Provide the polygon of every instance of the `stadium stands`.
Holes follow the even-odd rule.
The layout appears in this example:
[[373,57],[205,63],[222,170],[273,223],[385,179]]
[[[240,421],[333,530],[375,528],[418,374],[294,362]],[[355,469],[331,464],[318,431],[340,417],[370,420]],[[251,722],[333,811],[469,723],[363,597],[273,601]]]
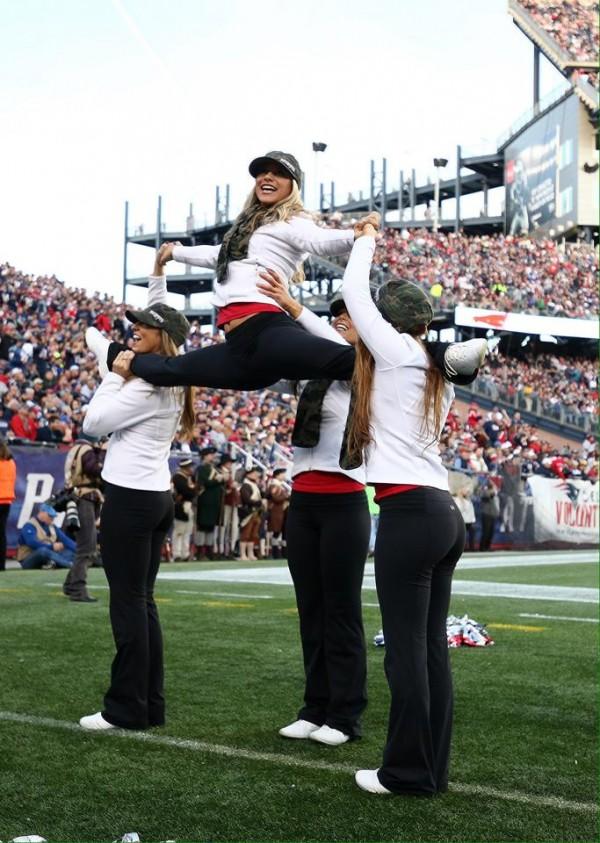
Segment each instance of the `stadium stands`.
[[599,49],[598,34],[598,17],[600,5],[594,0],[526,0],[519,0],[519,3],[526,11],[574,62],[597,62]]
[[387,229],[375,259],[386,277],[406,277],[420,284],[438,300],[439,309],[447,309],[462,304],[492,309],[550,316],[595,319],[598,308],[598,293],[596,281],[598,261],[594,248],[586,243],[567,243],[563,249],[554,241],[547,239],[537,240],[507,236],[467,236],[461,233],[449,233]]
[[[7,264],[0,266],[2,282],[0,354],[0,434],[15,442],[67,445],[79,435],[86,405],[98,384],[96,363],[83,344],[83,331],[93,323],[115,339],[126,340],[128,329],[123,306],[107,296],[67,287],[54,276],[36,277],[24,274]],[[589,315],[595,295],[593,276],[596,266],[595,254],[588,246],[573,246],[563,254],[552,242],[439,234],[387,231],[377,261],[393,275],[408,275],[430,288],[433,283],[442,283],[444,303],[458,300],[499,302],[539,312],[555,312],[571,300],[567,315]],[[286,464],[291,455],[291,438],[296,404],[295,397],[268,390],[253,393],[198,389],[196,396],[197,426],[192,444],[174,441],[174,450],[196,452],[210,444],[222,451],[244,451],[265,466]],[[493,400],[522,395],[524,409],[537,409],[557,418],[562,408],[575,416],[594,417],[597,394],[597,367],[589,359],[556,355],[506,357],[496,353],[488,360],[480,376],[480,389]],[[458,469],[484,473],[508,458],[526,459],[533,473],[547,473],[560,452],[514,413],[509,417],[504,411],[499,422],[502,442],[495,442],[484,415],[461,428],[455,415],[443,442],[446,464]],[[586,455],[586,465],[580,464],[583,452],[576,446],[564,448],[561,456],[572,470],[592,477],[595,449]],[[199,324],[193,322],[189,349],[223,341],[221,337],[200,332]],[[570,300],[555,291],[571,288]],[[500,281],[507,289],[501,293],[493,289]]]

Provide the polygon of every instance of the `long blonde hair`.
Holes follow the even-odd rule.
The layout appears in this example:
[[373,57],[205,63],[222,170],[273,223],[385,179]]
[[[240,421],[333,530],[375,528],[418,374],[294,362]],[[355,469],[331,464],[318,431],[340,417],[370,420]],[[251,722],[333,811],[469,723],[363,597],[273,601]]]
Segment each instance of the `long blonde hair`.
[[[181,431],[184,438],[190,440],[193,435],[193,430],[196,422],[194,406],[194,399],[195,389],[191,385],[184,388],[184,401],[183,410],[181,418]],[[175,343],[169,335],[163,330],[160,331],[160,339],[161,345],[158,353],[170,357],[178,356],[178,349]]]
[[[265,206],[261,204],[256,195],[255,188],[251,191],[245,202],[241,213],[251,212],[253,214],[250,223],[250,232],[252,233],[260,226],[271,223],[287,221],[293,217],[301,214],[309,216],[305,210],[297,183],[293,180],[290,194],[279,202],[272,206]],[[303,283],[305,276],[301,266],[294,274],[291,280],[295,283]]]
[[[363,459],[363,452],[373,440],[373,433],[371,423],[371,400],[375,368],[375,360],[366,345],[359,339],[356,348],[356,357],[352,380],[352,390],[355,397],[355,404],[348,431],[347,447],[348,457],[359,464]],[[430,444],[440,437],[444,421],[442,412],[445,386],[444,377],[428,353],[429,363],[426,374],[423,402],[423,429],[426,435],[431,438]],[[423,327],[415,335],[422,333]]]

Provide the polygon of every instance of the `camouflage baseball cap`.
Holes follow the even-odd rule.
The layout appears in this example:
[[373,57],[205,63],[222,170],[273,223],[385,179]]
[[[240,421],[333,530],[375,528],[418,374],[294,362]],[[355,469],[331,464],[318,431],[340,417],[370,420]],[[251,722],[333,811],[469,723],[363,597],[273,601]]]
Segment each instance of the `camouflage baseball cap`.
[[388,321],[400,332],[408,332],[422,325],[427,325],[432,321],[434,314],[430,299],[421,288],[410,282],[402,280],[385,282],[379,289],[376,304],[383,317]]
[[190,328],[189,322],[181,312],[174,308],[165,304],[160,303],[142,310],[126,310],[125,315],[128,320],[133,323],[137,323],[164,330],[177,346],[182,345],[188,335]]
[[271,151],[260,157],[254,159],[249,166],[249,172],[255,178],[270,163],[275,162],[284,168],[301,188],[302,175],[302,171],[298,161],[292,154],[280,151]]

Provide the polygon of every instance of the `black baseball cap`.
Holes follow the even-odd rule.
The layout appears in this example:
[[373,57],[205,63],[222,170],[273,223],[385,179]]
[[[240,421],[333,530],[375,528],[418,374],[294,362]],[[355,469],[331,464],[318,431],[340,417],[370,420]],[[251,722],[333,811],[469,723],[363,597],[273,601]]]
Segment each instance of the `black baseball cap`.
[[166,304],[159,303],[143,310],[126,310],[125,315],[128,320],[133,323],[138,323],[163,330],[168,334],[177,346],[181,346],[184,342],[189,333],[190,327],[189,323],[185,316],[178,310]]
[[298,161],[292,154],[280,151],[272,151],[263,156],[253,159],[249,166],[249,172],[255,178],[259,173],[264,171],[266,165],[268,168],[269,163],[276,162],[286,170],[297,184],[301,188],[302,175],[302,171]]
[[330,301],[329,308],[330,315],[333,317],[337,317],[339,315],[343,312],[347,312],[347,308],[344,301],[343,297],[339,293]]

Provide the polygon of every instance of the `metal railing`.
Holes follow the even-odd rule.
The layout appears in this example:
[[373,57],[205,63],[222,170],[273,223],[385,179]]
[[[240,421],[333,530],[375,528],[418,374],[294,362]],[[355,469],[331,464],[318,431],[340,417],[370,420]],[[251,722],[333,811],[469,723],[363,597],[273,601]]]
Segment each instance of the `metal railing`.
[[558,423],[566,428],[571,428],[578,433],[588,433],[593,430],[596,420],[596,415],[591,413],[582,413],[576,408],[566,406],[559,402],[552,404],[547,400],[533,394],[529,395],[520,390],[514,393],[510,392],[507,386],[489,378],[485,375],[480,375],[474,383],[468,386],[462,386],[461,390],[469,391],[473,396],[483,396],[493,401],[499,401],[510,406],[516,410],[528,412],[554,423]]

